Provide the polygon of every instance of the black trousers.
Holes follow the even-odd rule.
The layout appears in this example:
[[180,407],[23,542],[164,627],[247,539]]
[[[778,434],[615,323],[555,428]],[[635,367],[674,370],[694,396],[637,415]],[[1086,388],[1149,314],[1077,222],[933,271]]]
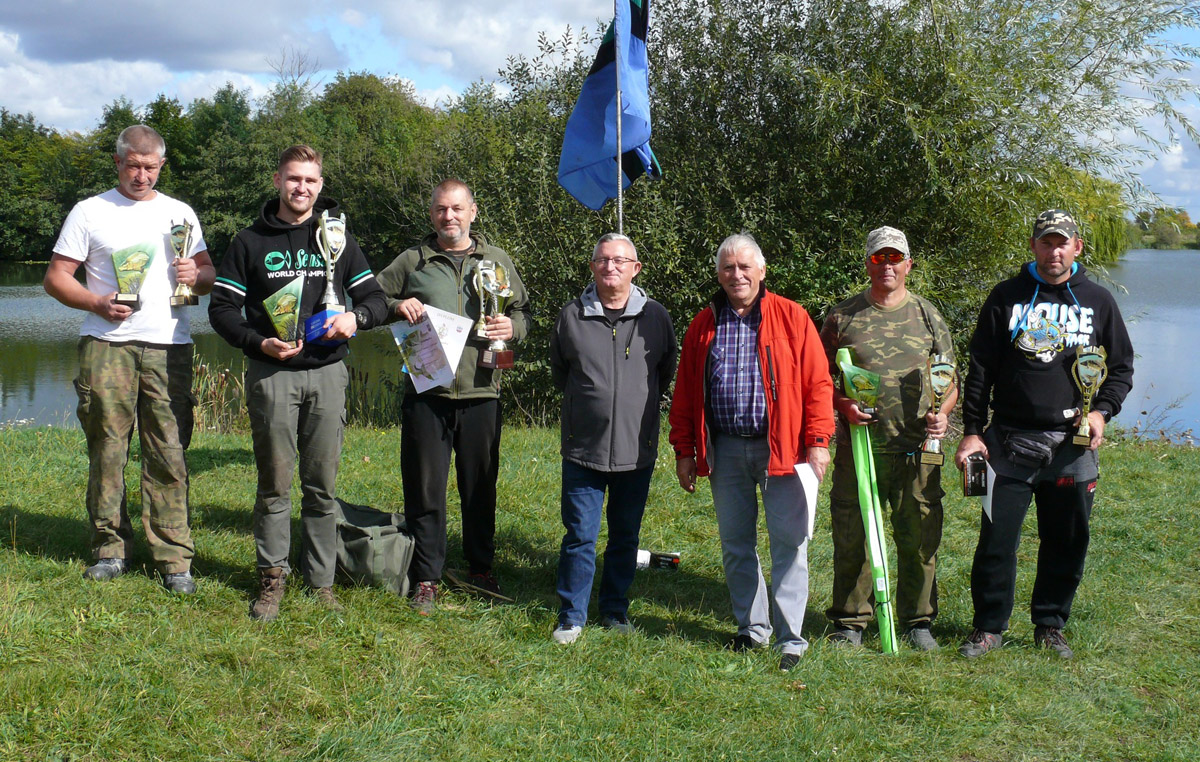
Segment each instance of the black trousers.
[[415,582],[440,580],[447,553],[446,525],[446,502],[451,454],[455,456],[457,483],[461,503],[463,548],[470,574],[490,573],[493,565],[498,464],[501,427],[501,411],[498,399],[470,400],[459,401],[422,395],[407,395],[402,406],[401,455],[405,518],[408,530],[415,538],[414,555],[409,576]]
[[1007,629],[1014,602],[1017,571],[1017,554],[1023,522],[1032,498],[1036,499],[1039,542],[1036,576],[1031,599],[1031,619],[1034,624],[1062,628],[1068,619],[1075,594],[1082,577],[1090,537],[1089,522],[1097,482],[1093,479],[1079,484],[1066,476],[1031,485],[1016,479],[997,475],[993,486],[992,521],[982,514],[980,536],[972,567],[971,580],[975,628],[999,634]]

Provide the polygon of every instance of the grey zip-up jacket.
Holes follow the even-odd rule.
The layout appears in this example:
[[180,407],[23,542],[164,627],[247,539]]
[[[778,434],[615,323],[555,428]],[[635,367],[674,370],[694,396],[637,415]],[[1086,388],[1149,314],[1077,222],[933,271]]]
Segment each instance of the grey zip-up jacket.
[[675,374],[678,347],[670,315],[662,305],[646,296],[645,290],[633,285],[624,313],[613,323],[606,317],[594,284],[589,284],[581,296],[562,308],[551,336],[550,361],[554,383],[564,393],[561,420],[561,457],[586,468],[604,472],[630,471],[652,466],[656,460],[660,425],[660,401]]

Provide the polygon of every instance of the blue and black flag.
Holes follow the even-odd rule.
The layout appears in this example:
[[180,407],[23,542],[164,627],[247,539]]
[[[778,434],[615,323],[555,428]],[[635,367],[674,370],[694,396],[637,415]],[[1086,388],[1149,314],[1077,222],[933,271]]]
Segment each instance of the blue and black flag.
[[616,120],[616,75],[619,52],[622,99],[622,187],[626,187],[644,173],[655,179],[661,178],[661,169],[649,145],[651,125],[648,91],[648,67],[646,41],[649,13],[649,0],[616,0],[615,18],[604,38],[566,127],[558,171],[559,184],[585,206],[594,210],[600,210],[607,200],[617,196],[615,164],[617,153]]

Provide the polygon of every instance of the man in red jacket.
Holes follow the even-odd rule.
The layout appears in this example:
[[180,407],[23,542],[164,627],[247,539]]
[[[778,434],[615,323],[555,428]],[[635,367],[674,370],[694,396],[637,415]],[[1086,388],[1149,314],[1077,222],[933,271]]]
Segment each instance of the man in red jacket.
[[[670,415],[670,441],[676,452],[678,481],[683,489],[693,493],[697,476],[709,476],[722,546],[723,562],[738,632],[729,647],[742,651],[765,646],[774,630],[784,672],[795,666],[808,645],[800,633],[808,595],[807,543],[810,523],[803,489],[794,467],[807,460],[820,480],[829,462],[829,442],[834,431],[833,388],[817,328],[802,306],[768,291],[763,284],[766,261],[754,238],[744,233],[728,237],[719,248],[715,260],[720,290],[710,305],[694,317],[685,336]],[[769,602],[757,550],[757,489],[761,491],[771,551],[773,607]]]

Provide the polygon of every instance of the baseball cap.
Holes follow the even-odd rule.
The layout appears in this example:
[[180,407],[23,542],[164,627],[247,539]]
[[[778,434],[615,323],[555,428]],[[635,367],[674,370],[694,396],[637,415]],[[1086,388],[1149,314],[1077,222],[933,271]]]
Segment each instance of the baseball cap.
[[884,248],[892,248],[907,256],[911,256],[906,236],[903,232],[893,227],[884,226],[871,231],[868,235],[866,243],[866,254],[869,256]]
[[1039,214],[1034,224],[1032,237],[1036,240],[1050,233],[1057,233],[1069,239],[1079,235],[1078,226],[1073,216],[1068,212],[1057,209],[1050,209]]

